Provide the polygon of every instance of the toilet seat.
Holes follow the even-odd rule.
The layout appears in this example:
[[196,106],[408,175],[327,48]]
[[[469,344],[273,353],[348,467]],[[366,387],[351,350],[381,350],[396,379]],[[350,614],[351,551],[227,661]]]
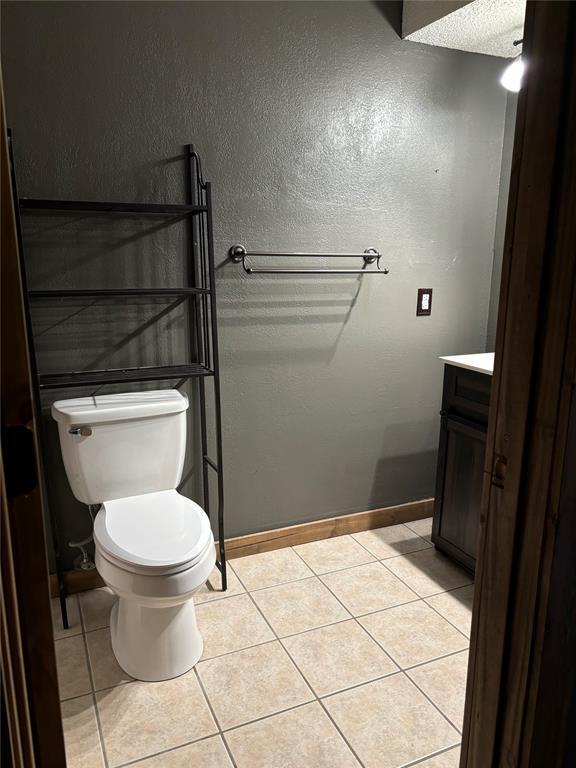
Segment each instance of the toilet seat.
[[213,537],[208,517],[199,505],[174,490],[169,490],[128,497],[104,502],[96,517],[94,525],[94,541],[103,556],[125,570],[150,575],[164,575],[190,568],[203,559],[207,549],[213,546]]

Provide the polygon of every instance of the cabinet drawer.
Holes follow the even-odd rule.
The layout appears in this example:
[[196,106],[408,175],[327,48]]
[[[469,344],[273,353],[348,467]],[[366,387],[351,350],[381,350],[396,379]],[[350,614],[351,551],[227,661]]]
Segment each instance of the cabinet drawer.
[[443,400],[443,407],[445,411],[458,412],[464,415],[469,415],[483,422],[488,420],[491,385],[491,376],[481,373],[453,366],[447,365],[445,372],[445,382]]

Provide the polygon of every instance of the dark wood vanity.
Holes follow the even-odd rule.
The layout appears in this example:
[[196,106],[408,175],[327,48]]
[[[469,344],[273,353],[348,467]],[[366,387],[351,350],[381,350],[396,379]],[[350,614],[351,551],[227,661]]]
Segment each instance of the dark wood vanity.
[[[445,362],[439,446],[432,539],[437,548],[471,571],[475,569],[477,543],[491,384],[491,355],[466,356],[451,358],[442,358]],[[468,367],[462,367],[459,361],[467,358],[482,359],[479,367],[487,370],[473,370]]]

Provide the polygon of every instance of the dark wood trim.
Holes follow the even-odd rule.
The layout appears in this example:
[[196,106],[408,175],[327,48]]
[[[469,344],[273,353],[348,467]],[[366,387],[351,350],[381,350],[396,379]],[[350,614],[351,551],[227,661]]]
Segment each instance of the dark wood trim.
[[11,179],[3,97],[1,93],[1,161],[2,335],[1,340],[2,370],[1,394],[2,434],[2,557],[1,569],[2,617],[1,638],[3,691],[12,762],[19,768],[60,768],[65,765],[65,758],[49,596],[49,583],[41,492],[39,484],[37,431],[33,404],[19,253]]
[[[542,710],[542,684],[549,672],[542,652],[550,638],[546,618],[554,606],[554,615],[566,614],[574,630],[574,587],[556,593],[551,576],[562,550],[558,535],[564,470],[567,442],[568,415],[576,373],[575,333],[576,315],[576,161],[574,143],[576,132],[576,58],[573,51],[576,32],[576,4],[568,2],[528,2],[523,53],[528,63],[528,74],[519,99],[512,168],[486,458],[479,552],[461,762],[463,768],[558,767],[566,765],[566,742],[560,737],[554,741],[544,735],[535,713]],[[575,659],[574,654],[556,660],[554,700],[564,702],[556,708],[555,732],[562,735],[574,730],[568,723]]]
[[[393,506],[344,515],[232,538],[226,540],[227,560],[270,551],[294,545],[416,520],[432,516],[434,502],[433,498]],[[104,586],[97,571],[68,571],[63,575],[68,593],[74,593]],[[58,593],[56,576],[51,575],[51,594],[55,597]]]
[[1,653],[3,726],[2,741],[2,766],[7,759],[10,766],[35,766],[33,736],[33,726],[31,721],[21,636],[20,629],[18,598],[15,586],[15,567],[10,535],[8,501],[5,488],[2,456],[0,451],[1,485],[1,519],[0,542],[1,592],[0,611],[0,643]]

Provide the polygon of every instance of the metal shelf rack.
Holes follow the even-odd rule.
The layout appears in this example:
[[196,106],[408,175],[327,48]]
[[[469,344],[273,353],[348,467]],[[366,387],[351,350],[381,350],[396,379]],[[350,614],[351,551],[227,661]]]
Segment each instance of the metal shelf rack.
[[[17,221],[24,285],[27,297],[26,306],[29,345],[32,352],[32,366],[37,414],[41,414],[40,393],[47,390],[153,381],[177,381],[177,386],[192,378],[198,381],[202,462],[202,487],[204,511],[211,516],[209,469],[216,473],[218,494],[217,513],[218,553],[217,566],[221,574],[222,591],[227,590],[227,577],[224,529],[224,498],[219,358],[215,282],[211,185],[203,179],[201,161],[193,146],[188,144],[185,154],[187,198],[184,204],[135,203],[58,200],[18,198],[12,151],[12,140],[10,136],[10,145],[14,199],[20,204]],[[143,288],[43,290],[27,290],[20,215],[47,212],[58,214],[86,212],[91,214],[148,215],[168,217],[173,222],[188,220],[188,285],[174,288]],[[31,320],[31,307],[37,299],[60,300],[71,298],[92,298],[97,301],[112,297],[134,297],[174,297],[194,302],[189,312],[190,360],[182,364],[118,369],[67,371],[44,373],[38,370]],[[52,529],[63,627],[68,628],[66,601],[67,593],[59,551],[58,524],[53,509],[47,503]],[[214,394],[214,419],[216,454],[215,460],[208,455],[208,422],[205,379],[212,379]]]

